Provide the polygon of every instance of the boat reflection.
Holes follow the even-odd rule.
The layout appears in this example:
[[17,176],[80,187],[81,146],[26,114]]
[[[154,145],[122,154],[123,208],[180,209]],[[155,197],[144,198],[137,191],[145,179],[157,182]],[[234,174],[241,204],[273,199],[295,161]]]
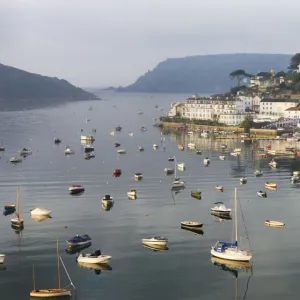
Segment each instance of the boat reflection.
[[90,243],[84,245],[74,246],[70,246],[64,250],[69,254],[76,254],[85,249],[90,247],[92,245],[91,241]]
[[194,227],[196,228],[186,227],[181,225],[181,229],[186,230],[184,231],[189,231],[197,235],[204,235],[204,233],[203,229],[199,228]]
[[1,263],[0,266],[0,271],[5,271],[6,270],[6,266],[5,265]]
[[224,215],[212,212],[211,211],[211,215],[213,215],[218,222],[221,222],[225,220],[232,220],[232,219],[231,215],[225,214]]
[[33,216],[32,214],[31,218],[34,220],[38,222],[41,222],[47,219],[51,219],[52,217],[53,216],[47,215],[42,215],[38,216],[40,215]]
[[94,270],[95,274],[98,275],[102,272],[100,271],[110,271],[113,269],[107,264],[98,264],[88,263],[78,262],[78,265],[83,268],[88,268],[86,269]]
[[73,197],[77,197],[80,196],[85,192],[83,191],[80,192],[75,194],[69,194]]
[[132,200],[136,200],[137,198],[137,196],[135,195],[128,195],[128,199]]
[[[56,297],[51,297],[52,300],[68,300],[72,299],[72,296],[60,296]],[[30,296],[30,300],[36,300],[38,299],[43,300],[47,300],[50,298],[48,297],[38,297]]]
[[107,204],[103,204],[102,202],[102,210],[106,211],[110,211],[113,207],[114,206],[114,202],[110,202]]
[[19,234],[24,230],[24,226],[21,227],[17,226],[11,225],[11,228],[16,232],[14,233]]
[[157,251],[166,251],[170,249],[165,245],[151,245],[143,244],[142,242],[143,247],[150,249],[156,252]]

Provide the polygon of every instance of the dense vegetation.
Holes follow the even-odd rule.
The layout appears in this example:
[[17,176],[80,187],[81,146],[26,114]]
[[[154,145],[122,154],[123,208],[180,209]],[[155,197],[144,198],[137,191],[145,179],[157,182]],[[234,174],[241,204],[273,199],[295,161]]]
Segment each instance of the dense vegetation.
[[160,121],[165,122],[169,122],[187,124],[203,125],[212,126],[227,126],[226,124],[220,123],[216,121],[210,120],[191,119],[187,118],[179,117],[179,116],[177,117],[162,117],[161,116]]

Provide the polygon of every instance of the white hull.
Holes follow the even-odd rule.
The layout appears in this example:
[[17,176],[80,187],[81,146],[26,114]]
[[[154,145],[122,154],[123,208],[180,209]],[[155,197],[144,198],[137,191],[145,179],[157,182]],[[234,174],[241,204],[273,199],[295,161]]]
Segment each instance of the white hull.
[[51,211],[44,209],[38,208],[34,208],[36,209],[31,210],[31,215],[34,216],[49,216],[51,213]]
[[266,226],[275,227],[284,227],[285,225],[285,223],[278,221],[266,220],[265,223]]
[[237,261],[250,261],[252,257],[253,256],[249,255],[247,251],[236,249],[227,249],[223,252],[218,252],[213,249],[211,249],[211,255],[215,256],[216,257],[228,260]]
[[89,241],[85,241],[76,243],[71,243],[67,241],[67,242],[69,245],[74,247],[75,246],[80,246],[85,245],[91,243],[91,240],[87,240]]
[[132,197],[136,196],[136,192],[128,192],[127,195]]
[[102,199],[102,204],[105,206],[109,206],[113,205],[114,201],[112,200],[110,200]]
[[180,182],[175,184],[173,182],[172,187],[173,188],[178,188],[186,186],[184,184],[184,182]]
[[166,246],[167,242],[166,240],[158,241],[160,240],[155,241],[146,239],[143,239],[142,242],[143,244],[148,245],[155,245],[162,246]]
[[69,290],[61,289],[63,290],[55,289],[38,289],[40,290],[35,290],[30,293],[30,297],[49,298],[63,296],[71,296],[71,291]]
[[79,264],[80,263],[86,263],[99,264],[103,263],[102,264],[108,263],[108,261],[113,257],[106,255],[101,255],[97,257],[91,257],[87,256],[85,257],[79,256],[77,260]]
[[0,264],[3,264],[5,259],[5,255],[4,254],[0,254]]

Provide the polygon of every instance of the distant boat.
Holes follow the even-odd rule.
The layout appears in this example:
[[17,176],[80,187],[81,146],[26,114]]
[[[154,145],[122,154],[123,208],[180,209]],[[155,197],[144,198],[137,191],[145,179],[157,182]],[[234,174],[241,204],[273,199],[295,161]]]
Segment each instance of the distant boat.
[[24,148],[19,151],[21,156],[26,156],[32,154],[32,150],[30,149]]
[[33,208],[35,209],[31,209],[30,212],[31,216],[49,216],[51,213],[51,211],[46,209],[40,208]]
[[171,162],[174,161],[175,158],[173,157],[169,157],[168,160],[169,161]]
[[153,144],[153,148],[156,149],[159,147],[157,144]]
[[10,205],[5,205],[3,210],[3,214],[7,215],[15,212],[16,208],[16,205],[14,204],[8,204]]
[[277,162],[275,160],[271,160],[273,161],[269,162],[269,166],[273,168],[277,168]]
[[275,227],[284,227],[285,225],[286,224],[280,221],[278,221],[266,220],[265,223],[266,226]]
[[216,202],[214,207],[212,209],[211,207],[211,212],[215,214],[226,215],[230,215],[232,210],[226,207],[224,203],[222,202]]
[[85,153],[84,155],[84,159],[88,159],[87,160],[95,157],[95,153],[93,152],[88,152],[90,153]]
[[83,193],[85,190],[83,186],[79,185],[72,185],[69,187],[69,191],[71,195],[77,195]]
[[106,264],[112,257],[108,255],[103,255],[100,250],[96,250],[95,252],[91,254],[85,253],[82,252],[77,258],[77,262],[80,263],[85,263],[102,264]]
[[239,179],[240,183],[242,184],[246,184],[247,182],[247,178],[245,177],[243,177]]
[[126,154],[126,150],[125,149],[121,149],[116,152],[119,154]]
[[165,167],[164,172],[166,175],[170,175],[174,174],[174,169],[170,168],[166,168]]
[[132,189],[128,191],[127,194],[129,197],[132,196],[136,196],[136,189]]
[[181,226],[192,228],[201,228],[203,227],[203,223],[196,222],[192,221],[182,221],[181,224]]
[[23,160],[19,157],[14,157],[10,159],[10,163],[14,163],[13,164],[17,163],[21,163],[22,161]]
[[3,143],[1,143],[0,150],[0,151],[4,152],[2,151],[5,151],[5,146],[4,148]]
[[119,125],[114,129],[118,132],[120,132],[122,129],[123,128]]
[[11,221],[11,225],[16,228],[23,228],[24,226],[24,221],[22,217],[21,218],[20,203],[20,191],[18,187],[17,194],[17,208],[15,214],[16,214],[16,218],[12,218]]
[[197,150],[196,153],[197,155],[201,155],[202,153],[202,151],[201,150]]
[[75,151],[73,150],[68,146],[66,146],[65,153],[66,155],[75,154]]
[[176,164],[178,165],[177,166],[179,170],[184,170],[185,168],[185,163],[181,162]]
[[91,145],[86,145],[84,148],[84,152],[86,153],[93,152],[95,150],[93,146]]
[[138,151],[140,152],[144,151],[144,148],[142,147],[138,147]]
[[226,144],[222,144],[219,146],[223,149],[227,148],[227,145]]
[[109,133],[110,135],[114,136],[115,134],[115,132],[113,131]]
[[254,176],[257,177],[264,175],[262,174],[264,173],[260,170],[255,170],[254,172]]
[[204,165],[207,166],[210,164],[210,160],[207,156],[203,161]]
[[146,131],[147,130],[146,127],[143,126],[139,129],[142,131]]
[[181,152],[182,151],[184,150],[184,145],[180,144],[179,143],[178,148]]
[[121,176],[122,172],[121,169],[115,169],[113,172],[113,176],[117,177]]
[[155,237],[150,237],[143,239],[142,238],[142,243],[148,245],[153,245],[166,246],[166,245],[168,241],[168,239],[161,236],[153,236]]
[[215,187],[218,191],[222,191],[223,193],[223,186],[217,186]]
[[61,139],[57,138],[55,138],[54,141],[55,144],[60,144],[62,142]]
[[92,142],[96,141],[95,140],[95,138],[91,135],[86,135],[88,136],[83,135],[82,134],[80,139],[83,141]]
[[195,149],[196,146],[195,143],[188,143],[187,147],[190,149]]
[[138,180],[136,181],[142,180],[143,176],[142,173],[135,173],[134,178],[136,179],[134,180]]
[[227,158],[224,156],[219,156],[220,161],[221,160],[225,160]]
[[107,194],[108,195],[105,195],[102,199],[102,205],[105,207],[112,207],[114,203],[113,197],[111,197],[111,196]]
[[36,221],[39,222],[41,222],[47,219],[51,219],[52,218],[51,215],[31,215],[31,218]]
[[259,190],[257,193],[258,196],[265,198],[267,197],[267,193],[265,191]]
[[115,147],[118,147],[122,145],[119,143],[115,143]]
[[201,192],[199,191],[191,191],[191,197],[195,198],[200,200],[201,198]]
[[274,182],[266,182],[265,185],[266,188],[271,188],[276,189],[277,188],[277,184]]
[[139,114],[143,114],[144,113],[140,110],[137,110],[138,115]]
[[0,254],[0,264],[3,264],[6,256],[5,254]]

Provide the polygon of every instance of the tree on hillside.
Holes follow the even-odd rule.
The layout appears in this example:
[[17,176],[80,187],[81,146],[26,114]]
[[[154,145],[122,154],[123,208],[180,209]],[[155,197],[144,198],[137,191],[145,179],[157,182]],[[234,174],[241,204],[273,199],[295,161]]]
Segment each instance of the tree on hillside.
[[250,131],[250,128],[252,128],[254,123],[253,118],[251,115],[247,114],[244,119],[240,124],[239,126],[240,128],[244,128],[244,132],[247,133],[251,132]]
[[269,72],[260,72],[256,75],[259,76],[260,76],[267,79],[267,78],[271,78],[271,73]]
[[296,53],[291,59],[291,60],[290,64],[289,69],[294,70],[298,69],[298,65],[300,64],[300,53]]
[[232,79],[237,79],[238,85],[239,87],[241,83],[244,79],[252,77],[252,75],[247,73],[243,70],[241,69],[237,69],[239,70],[236,70],[230,73],[229,75],[231,78]]
[[280,71],[276,73],[275,77],[277,78],[281,77],[285,77],[286,75],[287,74],[283,71]]

